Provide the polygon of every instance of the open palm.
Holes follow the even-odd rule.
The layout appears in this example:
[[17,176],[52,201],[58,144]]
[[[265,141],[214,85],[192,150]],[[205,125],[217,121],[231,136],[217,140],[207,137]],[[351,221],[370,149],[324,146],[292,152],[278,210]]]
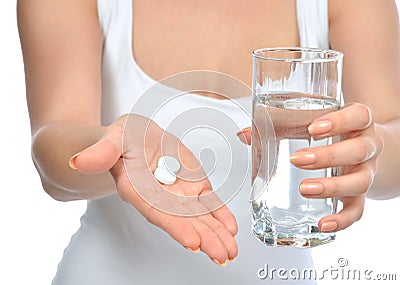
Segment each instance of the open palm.
[[[188,249],[194,251],[201,250],[218,264],[225,265],[227,259],[233,260],[237,255],[238,250],[234,236],[237,232],[237,224],[233,215],[212,190],[210,183],[196,158],[176,137],[160,128],[157,124],[147,118],[136,115],[125,115],[108,127],[102,139],[92,146],[81,152],[80,158],[85,157],[91,169],[85,169],[85,172],[98,172],[104,170],[109,170],[115,181],[117,191],[122,200],[134,206],[148,221],[164,230],[174,239]],[[157,166],[158,158],[166,155],[173,156],[180,161],[181,167],[177,175],[177,181],[172,185],[162,185],[155,178],[153,173]],[[81,166],[85,164],[81,159]]]

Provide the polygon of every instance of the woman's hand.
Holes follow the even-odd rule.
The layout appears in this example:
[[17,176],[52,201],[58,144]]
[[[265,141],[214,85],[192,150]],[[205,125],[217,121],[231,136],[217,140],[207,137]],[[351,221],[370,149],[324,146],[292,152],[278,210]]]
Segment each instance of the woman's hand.
[[[164,230],[174,239],[189,250],[194,251],[203,250],[216,264],[225,265],[227,259],[232,260],[238,255],[238,249],[234,237],[237,232],[237,226],[234,216],[213,192],[210,184],[195,157],[176,137],[160,128],[156,123],[143,117],[135,115],[125,115],[118,119],[115,123],[108,127],[103,136],[98,142],[71,158],[70,163],[71,167],[86,173],[97,173],[109,170],[115,181],[117,191],[121,199],[133,205],[148,221]],[[157,166],[158,159],[166,154],[179,159],[181,168],[177,175],[177,181],[171,186],[162,185],[155,180],[153,173]]]
[[[343,203],[343,209],[338,213],[322,218],[319,222],[319,228],[324,232],[328,232],[342,230],[361,218],[363,211],[366,193],[373,182],[377,169],[377,160],[383,149],[383,139],[376,133],[373,115],[370,109],[362,104],[355,103],[347,106],[338,111],[324,115],[315,120],[308,128],[310,134],[315,140],[340,135],[341,141],[330,145],[299,150],[291,155],[291,162],[297,167],[304,169],[318,169],[339,166],[343,167],[342,175],[336,177],[305,179],[300,186],[300,193],[307,198],[319,198],[338,197]],[[239,138],[245,143],[251,143],[251,128],[247,128],[238,134]]]

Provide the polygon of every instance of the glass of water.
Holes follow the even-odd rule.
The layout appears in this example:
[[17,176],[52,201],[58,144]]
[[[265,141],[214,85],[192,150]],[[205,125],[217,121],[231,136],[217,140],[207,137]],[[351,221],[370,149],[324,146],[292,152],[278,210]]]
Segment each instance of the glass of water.
[[342,103],[341,88],[343,55],[340,51],[305,48],[265,48],[253,52],[253,129],[252,140],[252,192],[251,196],[253,224],[252,229],[255,236],[266,245],[281,246],[312,247],[335,240],[335,233],[321,233],[318,228],[318,222],[322,217],[335,213],[337,206],[337,198],[319,199],[307,199],[300,194],[299,187],[304,179],[319,177],[330,177],[338,175],[339,169],[335,167],[326,169],[310,170],[302,170],[290,163],[290,155],[301,149],[327,145],[339,140],[337,137],[315,140],[309,134],[308,127],[313,121],[324,114],[338,110]]

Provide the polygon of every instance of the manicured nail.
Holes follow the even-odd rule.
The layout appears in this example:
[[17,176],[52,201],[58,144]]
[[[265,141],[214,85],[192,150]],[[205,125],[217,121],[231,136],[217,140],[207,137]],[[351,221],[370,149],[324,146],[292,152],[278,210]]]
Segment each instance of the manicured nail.
[[241,142],[246,143],[247,143],[247,141],[246,136],[242,133],[238,134],[237,135],[237,136]]
[[317,195],[322,193],[323,191],[323,186],[321,183],[315,182],[303,182],[300,186],[300,192],[304,195]]
[[225,260],[223,263],[221,263],[216,259],[212,259],[213,262],[220,266],[224,267],[228,264],[227,263]]
[[246,136],[245,134],[247,133],[251,133],[251,127],[248,127],[241,130],[242,131],[237,132],[236,136],[244,143],[250,144],[250,142]]
[[309,133],[312,134],[322,134],[326,133],[330,131],[332,127],[332,123],[328,120],[325,120],[317,122],[311,124],[308,128]]
[[75,161],[77,157],[80,153],[78,153],[74,155],[69,159],[69,165],[71,169],[77,170],[77,168],[75,162]]
[[236,135],[239,136],[244,133],[251,132],[251,127],[247,127],[238,132],[237,133]]
[[306,165],[314,163],[316,158],[314,153],[305,151],[301,151],[295,153],[290,156],[290,162],[294,164],[301,165]]
[[194,249],[193,249],[189,247],[185,247],[186,249],[194,253],[198,253],[200,250],[200,248]]
[[337,229],[338,225],[336,221],[330,221],[322,223],[320,231],[321,230],[323,232],[329,232],[333,231]]

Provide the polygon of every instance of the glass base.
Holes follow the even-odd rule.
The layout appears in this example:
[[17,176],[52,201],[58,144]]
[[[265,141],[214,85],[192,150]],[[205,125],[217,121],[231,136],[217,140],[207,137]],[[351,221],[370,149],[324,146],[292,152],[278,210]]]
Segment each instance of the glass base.
[[319,232],[318,227],[314,226],[308,226],[309,232],[300,234],[296,233],[287,233],[265,232],[260,233],[256,231],[253,226],[253,232],[254,236],[264,244],[269,246],[284,247],[290,246],[291,247],[306,248],[310,248],[329,243],[335,240],[335,233],[323,233]]

